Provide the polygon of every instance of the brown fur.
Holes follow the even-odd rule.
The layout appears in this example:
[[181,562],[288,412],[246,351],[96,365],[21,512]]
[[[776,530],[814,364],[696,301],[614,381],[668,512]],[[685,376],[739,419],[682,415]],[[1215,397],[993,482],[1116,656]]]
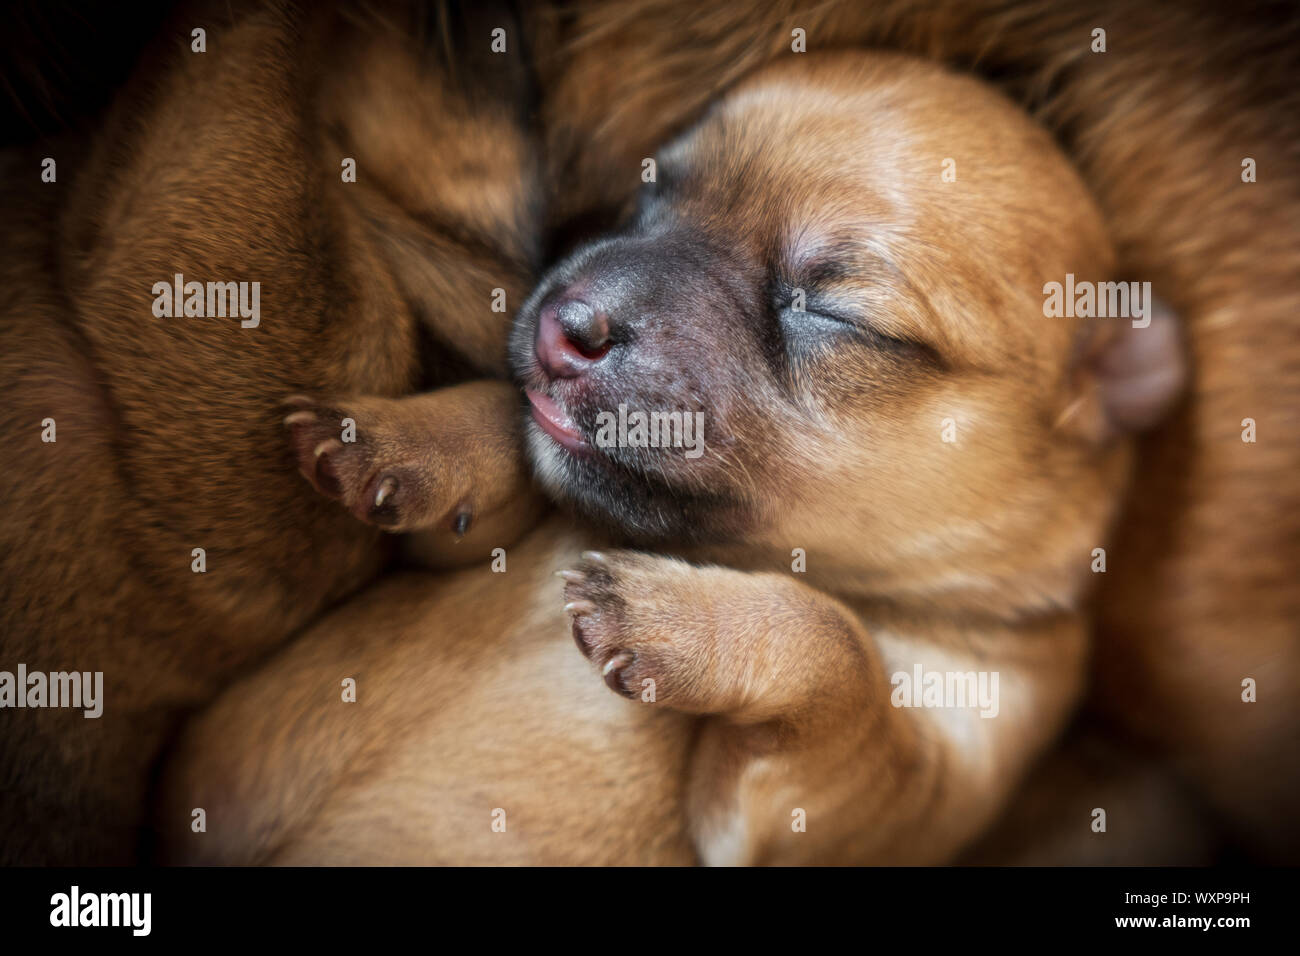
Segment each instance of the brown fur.
[[[1079,364],[1082,342],[1126,350],[1133,338],[1100,332],[1096,320],[1043,319],[1041,285],[1052,275],[1106,276],[1113,256],[1088,195],[1046,136],[1007,103],[971,81],[905,58],[855,55],[771,67],[755,76],[661,157],[665,196],[626,232],[579,249],[545,278],[518,318],[511,350],[529,389],[549,389],[579,422],[592,402],[670,408],[704,392],[716,451],[696,462],[565,451],[531,425],[532,454],[546,483],[600,520],[620,516],[601,483],[620,489],[647,479],[687,498],[701,485],[717,498],[685,506],[703,530],[689,556],[730,568],[626,551],[590,554],[563,575],[575,638],[609,685],[636,703],[608,711],[583,687],[545,574],[573,560],[577,537],[547,524],[511,551],[509,573],[463,572],[451,580],[401,585],[323,622],[270,668],[232,691],[187,734],[160,813],[176,858],[202,862],[683,862],[693,853],[707,863],[945,862],[989,824],[1031,757],[1051,741],[1081,689],[1085,643],[1077,601],[1125,477],[1129,449],[1101,426],[1110,373]],[[797,251],[785,266],[767,265],[762,251],[796,245],[820,235],[838,261],[832,282],[870,321],[923,346],[902,352],[836,332],[774,373],[761,357],[767,306],[747,307],[748,290],[809,265]],[[606,316],[617,342],[584,377],[550,381],[529,356],[539,317],[554,298],[580,294]],[[1003,691],[994,719],[969,709],[907,710],[891,705],[891,673],[995,670]],[[411,428],[391,452],[397,461],[418,459],[427,438]],[[956,152],[969,178],[958,186],[939,179],[944,150]],[[633,509],[609,522],[636,536],[659,532]],[[777,573],[794,546],[807,549],[807,574]],[[191,807],[217,807],[207,832],[188,831]],[[945,414],[965,429],[955,448],[939,440]],[[607,797],[598,804],[554,790],[558,780]],[[877,241],[871,253],[843,250],[868,225]],[[808,279],[810,311],[823,299],[827,280]],[[335,696],[346,677],[357,680],[356,706]],[[500,835],[489,826],[497,808],[515,821]],[[729,310],[697,290],[727,289]],[[1177,353],[1149,355],[1177,368]],[[644,820],[674,821],[647,833]]]
[[[337,186],[336,149],[304,151],[303,93],[337,56],[298,42],[296,15],[219,6],[209,20],[251,26],[236,45],[212,45],[205,61],[175,54],[151,61],[100,137],[107,146],[88,158],[81,139],[6,159],[13,224],[7,235],[3,431],[25,463],[4,477],[1,540],[5,661],[88,667],[111,653],[109,705],[136,702],[115,729],[29,712],[0,748],[0,809],[10,859],[84,861],[128,856],[148,757],[180,711],[206,699],[228,672],[366,578],[377,562],[373,536],[337,510],[302,496],[288,459],[271,463],[283,395],[308,388],[329,395],[406,392],[414,384],[414,319],[448,301],[435,278],[399,280],[361,240],[296,254],[289,224],[306,220],[310,237],[360,234],[324,201]],[[707,7],[670,0],[578,5],[544,27],[564,42],[544,62],[557,222],[603,221],[631,195],[640,160],[687,123],[719,88],[772,56],[788,57],[790,26],[808,28],[810,53],[843,46],[890,46],[970,67],[998,82],[1056,131],[1099,201],[1128,273],[1155,281],[1189,321],[1196,371],[1189,409],[1142,447],[1138,485],[1100,599],[1103,628],[1095,701],[1120,726],[1178,762],[1264,853],[1295,859],[1296,648],[1296,444],[1269,438],[1294,431],[1298,376],[1291,327],[1296,304],[1296,22],[1287,7],[1039,2],[820,4],[806,14],[767,0]],[[182,338],[135,343],[127,329],[150,322],[144,290],[130,307],[58,279],[75,250],[45,225],[61,216],[112,221],[124,244],[181,241],[178,264],[242,254],[248,234],[210,236],[210,222],[103,218],[100,201],[81,208],[65,198],[69,154],[89,184],[120,163],[119,185],[154,183],[176,155],[207,161],[215,151],[173,134],[153,167],[140,152],[152,128],[195,135],[235,103],[251,113],[219,146],[260,136],[250,161],[222,173],[238,177],[229,208],[307,209],[329,220],[270,215],[255,260],[291,278],[306,272],[292,311],[318,325],[275,328],[287,347],[255,353],[257,368],[233,364],[226,343],[248,344],[235,330],[211,330],[208,351]],[[187,570],[194,531],[224,535],[223,578],[197,583]],[[191,427],[172,436],[148,383],[169,389]],[[241,58],[247,86],[197,84],[198,73]],[[33,186],[37,157],[60,156],[60,186]],[[1239,703],[1240,676],[1260,677],[1261,704]],[[59,445],[40,445],[37,423],[48,414],[59,420]],[[201,195],[202,177],[163,183],[176,198]],[[1243,416],[1260,421],[1261,443],[1243,446],[1237,436]],[[70,225],[66,232],[109,248],[115,234]],[[1086,51],[1093,26],[1107,26],[1111,53]],[[1259,160],[1260,183],[1239,182],[1241,156]],[[211,440],[180,456],[172,445],[202,431]],[[302,177],[320,155],[330,155],[319,185]],[[363,174],[392,151],[379,147],[361,165]],[[337,328],[337,341],[303,332]],[[288,146],[265,148],[288,128]],[[464,263],[464,245],[446,251]]]
[[[205,703],[227,680],[376,573],[385,555],[377,533],[305,490],[283,445],[281,398],[311,388],[334,394],[402,395],[421,383],[419,337],[432,327],[444,363],[487,374],[504,371],[505,316],[489,311],[494,286],[517,302],[530,283],[537,232],[532,151],[523,117],[524,71],[498,60],[497,88],[472,90],[447,63],[442,49],[420,46],[418,25],[378,9],[356,16],[283,4],[213,3],[186,8],[170,22],[92,139],[70,138],[7,157],[5,206],[17,215],[4,237],[3,437],[23,463],[0,477],[1,651],[6,668],[104,670],[104,717],[90,721],[69,710],[5,711],[0,739],[0,854],[7,863],[122,863],[136,857],[151,765],[182,714]],[[238,319],[154,318],[151,287],[178,272],[188,279],[262,282],[261,326],[241,329]],[[39,156],[57,156],[58,183],[39,183]],[[206,26],[208,53],[190,52],[190,28]],[[341,157],[358,159],[358,183],[341,183]],[[57,442],[42,444],[40,422],[56,420]],[[206,573],[190,571],[195,547],[206,548]]]
[[[544,510],[519,451],[521,440],[517,390],[504,381],[473,381],[402,399],[365,397],[345,400],[340,408],[324,407],[301,395],[287,402],[291,412],[286,418],[300,470],[321,493],[340,500],[354,516],[393,531],[437,531],[410,540],[425,565],[463,562],[486,554],[479,545],[513,542]],[[341,439],[351,421],[356,432]]]
[[[1094,729],[1076,729],[1036,765],[999,821],[961,856],[966,865],[1195,866],[1214,862],[1220,837],[1200,801],[1165,767],[1158,756],[1117,745],[1111,737]],[[1104,809],[1106,830],[1093,830],[1096,809]]]
[[[560,185],[564,215],[578,221],[605,220],[629,199],[641,159],[692,119],[716,91],[771,58],[790,58],[790,29],[807,30],[809,59],[843,47],[887,47],[946,61],[993,79],[1054,131],[1098,200],[1126,276],[1152,281],[1186,321],[1192,349],[1192,389],[1182,414],[1142,444],[1137,480],[1097,603],[1100,629],[1091,705],[1154,759],[1172,759],[1233,825],[1251,852],[1279,860],[1300,859],[1300,832],[1292,810],[1300,799],[1300,776],[1294,756],[1300,746],[1300,591],[1293,585],[1300,562],[1300,445],[1290,439],[1300,421],[1300,368],[1294,331],[1300,269],[1300,156],[1300,19],[1290,4],[1108,1],[1063,4],[1048,0],[904,0],[866,5],[850,0],[804,5],[786,0],[760,0],[704,6],[684,0],[580,4],[565,22],[567,43],[542,64],[553,143],[551,181]],[[1241,702],[1241,681],[1254,676],[1262,690],[1258,705]],[[1109,52],[1094,55],[1088,47],[1094,27],[1107,29]],[[1258,161],[1258,183],[1241,182],[1242,159]],[[1259,442],[1241,442],[1242,419],[1258,422]]]

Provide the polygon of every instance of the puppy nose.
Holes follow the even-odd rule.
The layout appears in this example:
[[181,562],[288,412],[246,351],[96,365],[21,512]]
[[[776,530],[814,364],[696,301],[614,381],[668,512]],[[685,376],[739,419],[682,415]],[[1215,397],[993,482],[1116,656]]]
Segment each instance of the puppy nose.
[[596,352],[605,347],[609,341],[609,325],[606,317],[583,300],[565,300],[556,307],[556,318],[567,339],[583,352]]
[[581,375],[608,352],[611,345],[608,318],[600,311],[581,299],[564,299],[544,305],[538,323],[535,346],[539,362],[552,378],[573,378]]

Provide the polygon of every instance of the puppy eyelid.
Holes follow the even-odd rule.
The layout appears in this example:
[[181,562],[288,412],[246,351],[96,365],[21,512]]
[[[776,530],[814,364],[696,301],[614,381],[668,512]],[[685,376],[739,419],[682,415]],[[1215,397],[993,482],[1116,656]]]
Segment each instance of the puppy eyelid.
[[[827,250],[791,272],[790,267],[776,268],[779,308],[788,309],[796,292],[803,290],[805,312],[819,314],[837,325],[868,347],[900,356],[914,356],[938,367],[946,365],[940,353],[925,340],[899,331],[896,324],[888,323],[884,328],[868,316],[892,313],[899,305],[900,284],[910,296],[918,294],[903,271],[887,256],[871,248],[868,255],[829,255]],[[928,300],[919,297],[924,312],[931,313]],[[862,246],[852,244],[851,252],[860,254]]]
[[797,334],[804,333],[814,333],[818,330],[812,326],[832,327],[831,331],[839,330],[846,334],[856,334],[859,330],[858,324],[845,320],[839,316],[814,308],[794,309],[791,305],[787,304],[778,309],[783,319],[783,327]]
[[920,343],[885,331],[869,321],[846,318],[842,313],[820,310],[822,315],[832,319],[843,326],[860,340],[871,346],[898,349],[906,349],[921,348]]
[[901,356],[917,356],[939,363],[937,353],[929,346],[921,342],[884,331],[867,320],[852,317],[852,310],[830,306],[821,302],[813,302],[800,311],[794,310],[787,301],[780,310],[784,314],[804,317],[805,321],[792,330],[795,335],[817,335],[819,330],[810,326],[820,325],[823,333],[839,334],[849,337],[863,345],[881,352]]

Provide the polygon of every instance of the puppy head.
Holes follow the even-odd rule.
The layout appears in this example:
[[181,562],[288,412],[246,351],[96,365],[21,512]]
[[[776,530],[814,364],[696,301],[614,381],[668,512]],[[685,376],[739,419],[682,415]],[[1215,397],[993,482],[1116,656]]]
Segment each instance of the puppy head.
[[1045,283],[1112,279],[1113,257],[1097,211],[1074,171],[1044,132],[991,90],[929,64],[889,55],[848,54],[793,60],[754,75],[656,158],[655,174],[624,231],[579,249],[550,273],[521,311],[512,338],[512,361],[530,399],[529,448],[539,477],[554,495],[640,541],[693,541],[735,559],[742,550],[784,563],[800,547],[824,584],[862,593],[973,596],[977,602],[1052,604],[1070,600],[1092,548],[1098,546],[1124,470],[1123,427],[1157,418],[1180,382],[1177,341],[1165,319],[1135,330],[1127,320],[1045,317]]

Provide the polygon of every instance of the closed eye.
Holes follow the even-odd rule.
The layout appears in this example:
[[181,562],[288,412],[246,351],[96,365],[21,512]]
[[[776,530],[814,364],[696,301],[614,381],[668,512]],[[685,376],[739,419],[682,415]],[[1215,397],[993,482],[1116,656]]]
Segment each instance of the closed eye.
[[[774,306],[791,312],[781,322],[803,337],[817,333],[845,335],[882,353],[919,359],[942,369],[947,366],[941,354],[930,342],[925,330],[939,325],[927,297],[910,282],[907,275],[891,257],[887,244],[865,234],[826,236],[809,229],[791,229],[788,240],[777,245],[769,254],[768,269]],[[796,296],[802,296],[803,314],[796,307]]]
[[816,301],[799,310],[791,300],[777,308],[783,332],[787,337],[807,340],[832,336],[842,337],[878,350],[901,355],[933,352],[921,343],[886,332],[842,308],[833,308]]

